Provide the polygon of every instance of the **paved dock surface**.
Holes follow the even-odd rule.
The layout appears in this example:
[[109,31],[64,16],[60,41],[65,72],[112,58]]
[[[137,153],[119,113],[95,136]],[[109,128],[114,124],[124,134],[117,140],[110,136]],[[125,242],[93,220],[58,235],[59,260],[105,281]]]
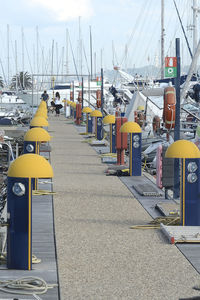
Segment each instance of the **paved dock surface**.
[[87,299],[95,300],[101,299],[170,300],[195,296],[200,296],[200,292],[193,290],[192,287],[200,282],[199,274],[174,245],[170,245],[159,230],[131,230],[130,225],[145,224],[151,220],[150,216],[118,177],[107,176],[103,173],[106,167],[92,147],[83,142],[84,138],[80,136],[74,126],[62,116],[58,118],[50,115],[50,133],[53,137],[51,144],[52,146],[51,160],[55,175],[53,187],[56,193],[54,200],[55,226],[61,299]]

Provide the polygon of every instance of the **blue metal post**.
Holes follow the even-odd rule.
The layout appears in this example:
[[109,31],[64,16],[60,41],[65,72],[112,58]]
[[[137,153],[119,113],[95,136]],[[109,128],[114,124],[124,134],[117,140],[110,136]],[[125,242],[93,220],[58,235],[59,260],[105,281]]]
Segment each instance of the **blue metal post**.
[[88,133],[92,133],[92,118],[90,114],[87,114],[87,117],[88,121],[87,122],[88,126],[87,131]]
[[110,153],[116,153],[116,139],[115,128],[115,124],[110,124]]
[[[24,178],[8,177],[7,194],[7,201],[8,223],[9,223],[7,237],[7,265],[8,269],[32,270],[32,195],[31,178]],[[17,184],[18,188],[19,193],[20,189],[19,183],[23,188],[21,194],[17,195],[13,192],[18,189],[14,188]]]
[[[180,140],[180,39],[178,38],[176,38],[176,47],[177,67],[177,78],[175,78],[176,99],[176,116],[175,120],[174,137],[174,141]],[[179,198],[180,194],[180,170],[179,159],[175,158],[174,161],[174,188],[173,190],[174,198]]]

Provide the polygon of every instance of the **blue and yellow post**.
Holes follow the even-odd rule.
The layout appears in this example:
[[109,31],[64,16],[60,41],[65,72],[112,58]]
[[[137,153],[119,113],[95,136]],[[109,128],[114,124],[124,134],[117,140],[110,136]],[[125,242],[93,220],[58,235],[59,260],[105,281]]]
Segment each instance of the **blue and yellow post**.
[[108,115],[103,118],[103,123],[105,124],[109,124],[110,126],[110,153],[116,153],[116,141],[115,124],[115,115]]
[[90,115],[95,118],[95,136],[97,140],[102,140],[103,138],[103,130],[102,121],[103,117],[102,119],[102,115],[101,111],[97,110],[93,110],[95,111],[92,111]]
[[92,111],[93,110],[89,107],[85,107],[81,110],[83,111],[81,112],[86,114],[86,134],[91,133],[92,131],[92,127],[91,116],[89,121],[89,118],[90,114]]
[[74,121],[76,118],[76,103],[75,102],[71,102],[70,106],[72,107],[72,114]]
[[181,226],[200,226],[200,152],[198,148],[194,143],[187,140],[178,140],[169,146],[165,154],[165,157],[172,158],[177,158],[181,159],[181,165],[180,188],[180,204]]
[[124,133],[129,133],[130,142],[129,143],[129,175],[132,176],[141,176],[141,140],[142,138],[141,133],[142,131],[140,126],[135,122],[126,122],[121,126],[120,131]]
[[45,143],[51,140],[51,138],[48,132],[44,129],[39,127],[34,127],[36,128],[31,128],[31,129],[27,131],[24,137],[24,154],[29,153],[40,154],[40,145],[41,143]]
[[25,154],[20,156],[14,161],[13,161],[8,170],[7,199],[7,218],[8,222],[7,241],[7,265],[8,269],[28,270],[32,270],[32,178],[53,178],[53,171],[48,161],[43,157],[37,154]]

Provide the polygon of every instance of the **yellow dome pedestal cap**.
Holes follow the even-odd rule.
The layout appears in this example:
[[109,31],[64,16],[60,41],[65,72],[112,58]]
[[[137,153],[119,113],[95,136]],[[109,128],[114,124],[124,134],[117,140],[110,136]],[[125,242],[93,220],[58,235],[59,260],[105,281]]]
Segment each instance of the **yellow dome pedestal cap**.
[[93,110],[89,107],[85,107],[82,109],[82,113],[91,113],[92,111]]
[[24,154],[20,156],[17,159],[12,162],[8,170],[8,174],[6,174],[10,177],[29,178],[51,178],[54,176],[52,167],[51,166],[47,160],[43,157],[37,154]]
[[39,105],[38,107],[46,107],[46,102],[42,100]]
[[130,122],[126,122],[121,126],[120,131],[120,132],[125,133],[141,133],[142,131],[140,126],[135,122],[128,121]]
[[37,111],[34,116],[34,118],[37,117],[42,117],[46,119],[47,121],[48,117],[47,114],[41,111]]
[[103,118],[103,123],[106,124],[114,124],[115,122],[115,115],[108,115]]
[[30,126],[41,127],[46,127],[48,126],[48,122],[45,118],[41,117],[35,117],[31,120],[30,125]]
[[34,128],[33,128],[27,131],[24,137],[24,141],[28,141],[41,142],[46,142],[51,140],[51,138],[49,134],[45,129],[38,127]]
[[95,111],[92,111],[90,115],[92,116],[90,117],[102,117],[102,115],[101,111],[97,110],[93,110]]
[[179,140],[177,141],[176,141],[169,146],[165,154],[165,157],[170,158],[200,158],[200,152],[198,148],[193,142],[186,140]]
[[47,108],[41,107],[39,107],[36,112],[36,113],[39,112],[46,113],[47,115]]
[[73,102],[69,105],[72,106],[74,108],[76,108],[76,104],[77,103]]

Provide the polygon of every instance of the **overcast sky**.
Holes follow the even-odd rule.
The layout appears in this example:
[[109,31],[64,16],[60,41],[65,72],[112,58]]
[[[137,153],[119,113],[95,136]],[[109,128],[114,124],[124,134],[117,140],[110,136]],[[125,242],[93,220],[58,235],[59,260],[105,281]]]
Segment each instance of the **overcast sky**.
[[[38,25],[39,39],[39,71],[41,72],[47,69],[52,62],[51,52],[53,40],[54,40],[54,54],[53,58],[54,64],[53,68],[55,73],[58,68],[60,73],[66,66],[66,30],[68,29],[74,56],[78,68],[80,58],[78,58],[79,22],[79,16],[81,16],[81,36],[84,47],[82,51],[83,61],[83,71],[87,73],[87,65],[90,61],[89,40],[89,29],[90,25],[92,29],[93,49],[93,55],[96,51],[96,67],[99,72],[101,65],[101,56],[103,68],[113,69],[113,63],[120,65],[123,61],[123,67],[140,67],[149,64],[159,65],[160,55],[160,0],[65,0],[1,0],[0,36],[1,44],[1,62],[0,73],[8,73],[8,57],[7,24],[9,24],[9,68],[10,76],[15,73],[17,61],[17,71],[22,70],[22,48],[21,29],[23,26],[25,39],[25,70],[36,72],[37,70],[36,28]],[[165,55],[174,56],[174,46],[176,37],[181,37],[183,60],[186,64],[190,61],[178,20],[174,7],[173,0],[165,0],[165,31],[166,35],[165,50]],[[184,25],[188,27],[192,15],[191,8],[192,0],[176,0],[177,4],[184,21]],[[73,62],[72,51],[69,46],[69,71],[74,73],[74,66]],[[191,32],[187,31],[190,42],[191,42]],[[15,46],[17,46],[17,60],[15,53]],[[125,48],[127,48],[127,57],[125,54]],[[64,61],[62,58],[62,52],[64,52]]]

